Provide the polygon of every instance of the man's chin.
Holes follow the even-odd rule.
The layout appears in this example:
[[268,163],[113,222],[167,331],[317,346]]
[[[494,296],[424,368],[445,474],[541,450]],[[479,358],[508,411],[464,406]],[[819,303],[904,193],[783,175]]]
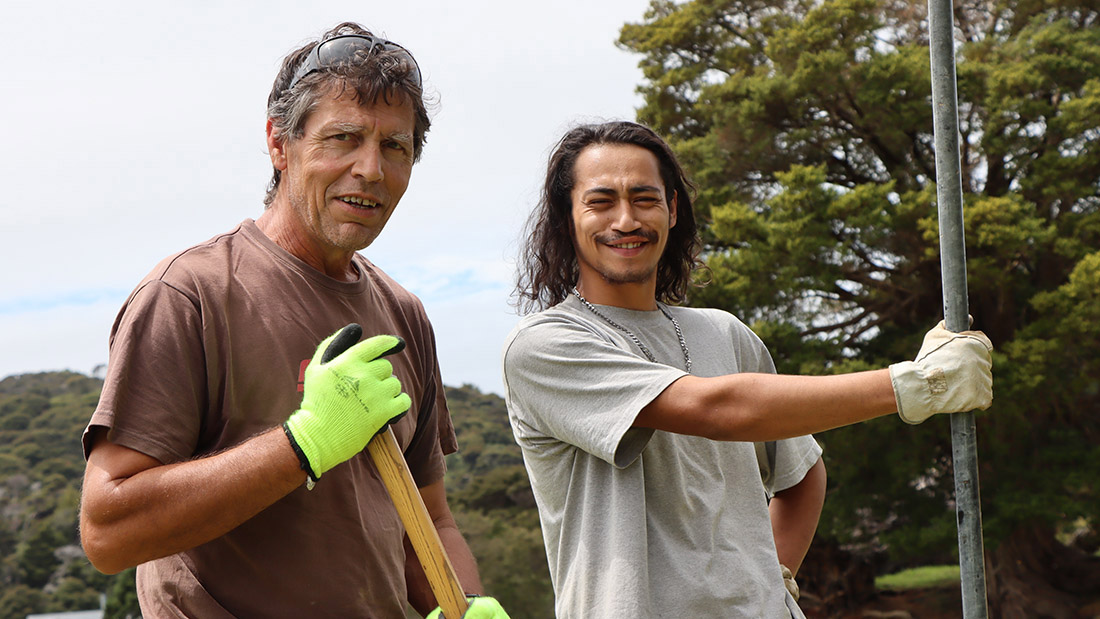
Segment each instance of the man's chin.
[[601,277],[607,284],[616,285],[630,285],[643,284],[651,281],[655,274],[655,270],[643,272],[623,272],[601,271],[599,273]]
[[334,246],[342,250],[352,252],[359,251],[366,248],[373,243],[381,231],[358,224],[354,223],[345,223],[336,230],[333,230],[334,234],[330,234],[330,240]]

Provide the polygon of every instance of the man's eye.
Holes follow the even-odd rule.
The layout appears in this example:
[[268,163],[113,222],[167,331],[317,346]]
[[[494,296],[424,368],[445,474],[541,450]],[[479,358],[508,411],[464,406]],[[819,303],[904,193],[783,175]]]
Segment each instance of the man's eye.
[[332,135],[332,139],[339,141],[348,141],[352,138],[351,134],[345,133],[338,134]]

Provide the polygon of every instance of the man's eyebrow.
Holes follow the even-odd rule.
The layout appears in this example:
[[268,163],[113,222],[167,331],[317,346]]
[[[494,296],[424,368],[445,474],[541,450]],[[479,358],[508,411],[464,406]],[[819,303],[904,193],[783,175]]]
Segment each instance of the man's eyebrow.
[[[656,193],[662,193],[663,190],[660,187],[652,185],[638,185],[628,188],[628,194],[647,193],[651,192]],[[582,197],[586,197],[592,194],[616,194],[618,190],[608,187],[593,187],[583,192]]]
[[407,144],[412,144],[414,140],[412,134],[403,131],[399,131],[388,135],[389,139],[399,142]]
[[[336,131],[344,133],[359,133],[366,130],[365,126],[352,122],[338,121],[325,125],[325,129],[331,131]],[[413,139],[412,134],[404,131],[397,131],[388,135],[387,139],[404,142],[412,143]]]
[[595,187],[587,190],[583,192],[582,197],[586,197],[592,194],[614,194],[615,190],[611,188],[607,187]]
[[330,130],[334,130],[345,133],[358,133],[364,128],[360,125],[355,123],[337,121],[326,126],[326,129]]

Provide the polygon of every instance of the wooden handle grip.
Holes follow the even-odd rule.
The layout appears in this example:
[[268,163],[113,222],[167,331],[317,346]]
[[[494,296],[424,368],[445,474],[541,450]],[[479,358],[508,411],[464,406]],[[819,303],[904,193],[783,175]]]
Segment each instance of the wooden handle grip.
[[431,588],[446,619],[461,619],[468,608],[466,597],[436,529],[413,479],[391,428],[387,428],[370,441],[367,448],[395,506],[429,582]]

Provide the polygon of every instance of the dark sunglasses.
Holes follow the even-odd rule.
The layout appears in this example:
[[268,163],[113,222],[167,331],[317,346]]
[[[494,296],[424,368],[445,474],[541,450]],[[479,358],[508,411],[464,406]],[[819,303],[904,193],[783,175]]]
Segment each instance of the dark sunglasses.
[[418,88],[422,85],[419,67],[412,55],[406,48],[389,40],[362,34],[351,34],[337,36],[322,42],[313,48],[305,60],[296,71],[287,88],[289,90],[301,79],[307,75],[322,68],[353,59],[357,53],[362,52],[368,55],[378,49],[385,52],[398,52],[400,56],[407,58],[413,68],[413,81]]

